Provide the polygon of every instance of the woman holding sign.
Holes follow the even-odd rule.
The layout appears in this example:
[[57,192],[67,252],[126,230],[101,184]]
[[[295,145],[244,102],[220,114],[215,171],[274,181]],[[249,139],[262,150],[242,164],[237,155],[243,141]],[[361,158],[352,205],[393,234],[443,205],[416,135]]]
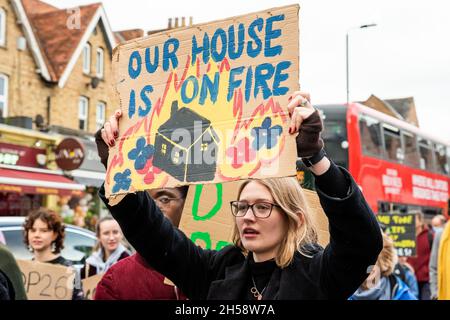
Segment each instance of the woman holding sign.
[[[167,220],[146,192],[129,193],[117,206],[107,206],[120,225],[127,239],[152,267],[170,279],[191,299],[348,299],[368,276],[368,268],[374,265],[382,248],[382,239],[376,218],[367,204],[361,192],[349,173],[329,160],[323,150],[323,142],[320,136],[322,124],[318,111],[313,108],[308,93],[295,92],[290,98],[288,108],[291,119],[289,134],[297,134],[297,151],[316,178],[316,187],[323,208],[328,217],[330,225],[330,243],[324,250],[316,244],[316,235],[302,190],[295,177],[244,181],[239,190],[237,200],[231,203],[231,211],[235,218],[234,244],[226,247],[219,251],[204,250],[197,246]],[[118,136],[118,121],[122,113],[118,110],[102,128],[102,139],[111,147]],[[103,201],[107,204],[103,186],[99,191]]]
[[[43,263],[58,264],[68,267],[73,266],[71,262],[60,255],[61,250],[64,248],[64,242],[65,234],[63,222],[61,218],[56,212],[42,208],[30,213],[24,223],[24,241],[29,250],[33,255],[33,260]],[[83,300],[83,291],[79,288],[75,287],[73,291],[72,300]]]

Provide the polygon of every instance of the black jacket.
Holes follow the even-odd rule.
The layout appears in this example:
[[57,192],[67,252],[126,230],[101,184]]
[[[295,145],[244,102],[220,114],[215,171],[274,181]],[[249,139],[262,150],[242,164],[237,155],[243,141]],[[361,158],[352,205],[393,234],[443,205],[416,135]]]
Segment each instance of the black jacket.
[[[272,275],[264,295],[264,299],[346,299],[353,294],[368,275],[367,267],[374,265],[382,248],[382,238],[376,218],[363,197],[357,185],[345,169],[341,169],[350,187],[348,195],[342,199],[329,197],[318,189],[321,204],[329,219],[330,243],[324,250],[319,249],[310,257],[306,257],[297,252],[291,265],[283,269],[277,267]],[[228,246],[219,251],[204,250],[197,246],[165,218],[147,192],[138,192],[126,196],[117,206],[107,206],[114,217],[119,223],[127,239],[152,267],[173,281],[186,295],[189,299],[240,299],[248,281],[248,261],[236,246]],[[107,204],[103,185],[99,192],[101,198]]]

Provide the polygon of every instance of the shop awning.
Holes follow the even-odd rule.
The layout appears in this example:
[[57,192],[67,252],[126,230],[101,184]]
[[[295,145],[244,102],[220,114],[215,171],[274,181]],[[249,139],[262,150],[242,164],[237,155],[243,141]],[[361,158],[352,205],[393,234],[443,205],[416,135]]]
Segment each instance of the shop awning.
[[61,175],[52,173],[27,171],[23,170],[17,170],[6,168],[0,168],[0,192],[11,192],[35,194],[59,195],[63,196],[66,195],[81,194],[85,189],[85,185],[78,184],[67,178]]

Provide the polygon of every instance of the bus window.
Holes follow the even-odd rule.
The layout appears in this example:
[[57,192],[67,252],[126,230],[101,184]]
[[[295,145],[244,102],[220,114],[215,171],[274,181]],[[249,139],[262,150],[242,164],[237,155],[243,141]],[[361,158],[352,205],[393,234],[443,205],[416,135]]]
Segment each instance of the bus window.
[[381,152],[381,140],[380,125],[379,121],[370,117],[366,116],[361,116],[360,121],[360,128],[361,142],[363,153],[369,155],[380,156]]
[[396,162],[402,162],[404,158],[403,153],[401,146],[400,131],[399,129],[389,125],[383,123],[383,130],[385,145],[385,155],[388,160]]
[[414,134],[407,132],[403,131],[402,133],[404,145],[404,158],[405,156],[404,162],[408,165],[415,167],[419,167],[420,165],[420,159],[417,148],[417,144],[416,137]]
[[433,164],[433,154],[431,145],[430,141],[422,138],[420,138],[419,140],[419,144],[420,164],[420,168],[424,170],[428,170],[432,171],[434,169]]
[[448,174],[449,174],[449,169],[447,161],[447,155],[446,148],[444,145],[438,144],[434,144],[435,157],[437,164],[436,162],[436,167],[439,173]]
[[325,145],[325,151],[333,157],[333,161],[337,164],[346,168],[348,168],[348,150],[347,133],[345,123],[346,122],[334,120],[329,120],[325,117],[324,124],[324,129],[322,135]]

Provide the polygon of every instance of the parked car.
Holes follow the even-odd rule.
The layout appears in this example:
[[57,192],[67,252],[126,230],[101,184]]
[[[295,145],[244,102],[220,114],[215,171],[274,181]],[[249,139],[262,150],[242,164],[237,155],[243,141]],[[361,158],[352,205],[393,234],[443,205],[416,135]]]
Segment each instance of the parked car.
[[[66,224],[65,231],[64,249],[62,250],[61,255],[75,264],[84,264],[85,260],[92,252],[97,240],[95,233],[89,230],[72,225]],[[0,217],[0,233],[2,233],[6,242],[6,245],[17,259],[30,260],[32,255],[24,243],[23,232],[24,232],[23,225],[26,217]]]

